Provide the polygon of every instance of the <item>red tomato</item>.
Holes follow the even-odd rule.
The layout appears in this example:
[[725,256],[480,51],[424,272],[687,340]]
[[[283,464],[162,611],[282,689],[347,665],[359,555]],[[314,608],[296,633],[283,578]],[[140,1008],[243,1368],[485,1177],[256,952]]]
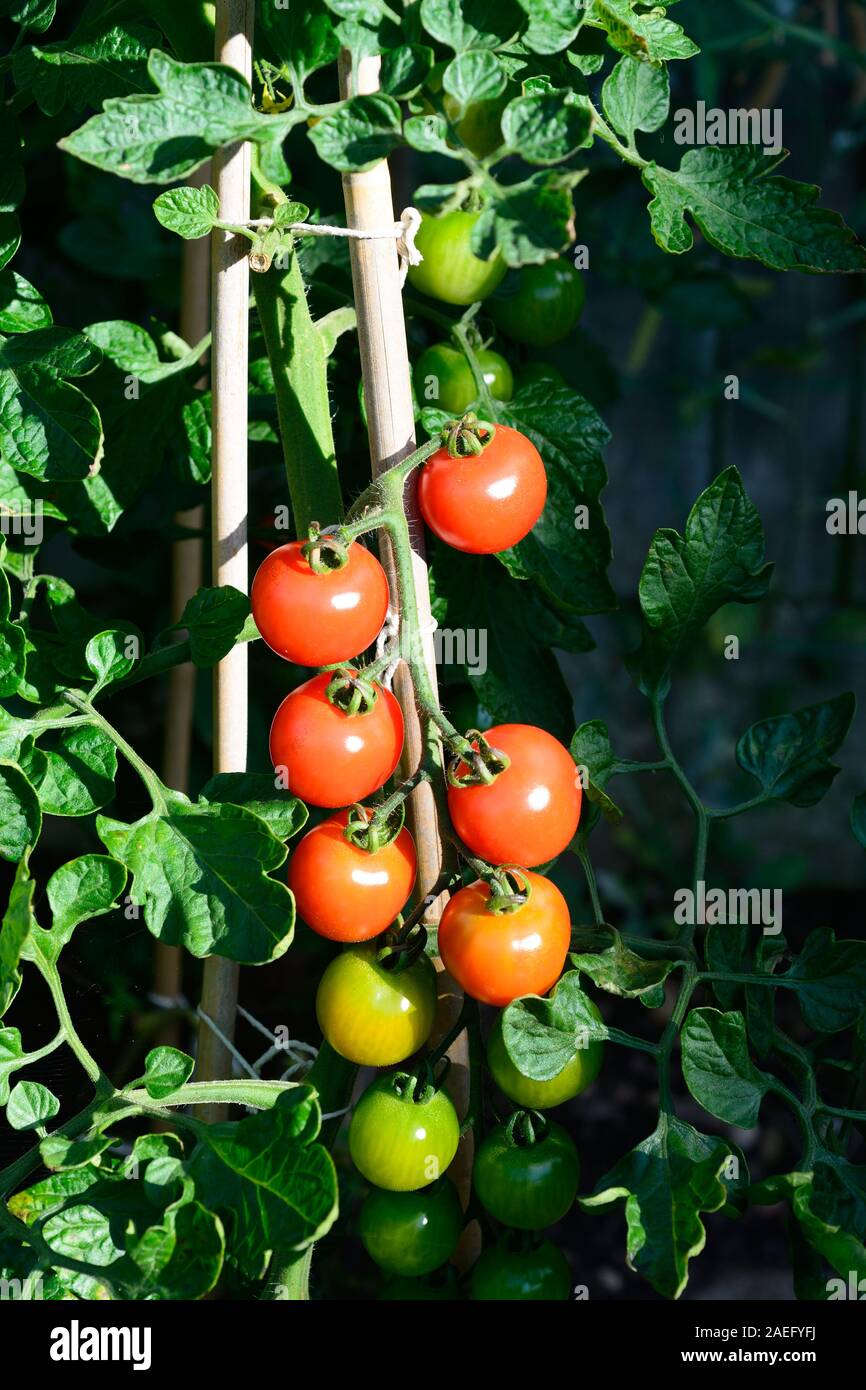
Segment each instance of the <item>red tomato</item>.
[[404,727],[401,709],[391,692],[375,684],[377,697],[371,710],[351,716],[329,702],[325,692],[333,673],[325,672],[304,683],[285,698],[275,714],[270,733],[270,756],[276,770],[286,769],[289,791],[311,805],[337,807],[363,801],[394,773],[403,745]]
[[416,857],[414,842],[404,827],[392,842],[370,854],[349,841],[343,835],[350,813],[342,811],[318,825],[304,836],[296,848],[289,864],[288,879],[300,916],[317,933],[329,939],[344,942],[362,942],[377,936],[392,923],[409,898],[415,879]]
[[444,966],[467,994],[484,1003],[503,1008],[514,999],[529,994],[544,995],[560,976],[570,944],[570,913],[562,895],[552,882],[532,872],[520,871],[531,889],[528,900],[517,910],[497,913],[486,910],[491,888],[480,880],[458,891],[448,902],[439,925],[438,946]]
[[[473,852],[491,864],[520,864],[532,867],[550,861],[565,849],[577,830],[582,794],[576,767],[566,748],[548,733],[531,725],[505,724],[486,730],[484,736],[491,747],[507,754],[511,764],[488,785],[448,788],[448,807],[458,835]],[[460,763],[458,773],[465,774],[467,768]]]
[[431,456],[421,471],[418,484],[419,505],[427,525],[443,541],[459,551],[477,554],[495,553],[515,545],[530,532],[543,511],[547,490],[546,472],[540,455],[530,440],[513,428],[497,424],[492,441],[477,455],[452,457],[445,446]]
[[299,665],[314,666],[331,665],[355,657],[375,640],[386,617],[389,595],[386,577],[376,557],[356,542],[349,546],[346,566],[318,575],[303,556],[303,542],[294,541],[277,548],[263,561],[255,576],[250,594],[253,616],[264,641],[275,653]]

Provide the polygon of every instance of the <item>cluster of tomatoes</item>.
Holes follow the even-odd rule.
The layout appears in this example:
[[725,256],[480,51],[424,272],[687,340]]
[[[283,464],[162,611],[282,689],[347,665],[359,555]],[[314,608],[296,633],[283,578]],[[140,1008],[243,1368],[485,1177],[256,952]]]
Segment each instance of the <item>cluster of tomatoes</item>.
[[[270,735],[271,760],[293,794],[332,813],[304,835],[291,857],[288,877],[300,916],[315,932],[346,947],[325,969],[315,1003],[324,1038],[339,1054],[358,1065],[394,1069],[421,1051],[433,1032],[437,1006],[436,975],[418,928],[398,925],[416,879],[416,847],[400,816],[384,817],[362,804],[393,776],[403,747],[403,714],[390,691],[348,664],[374,643],[387,616],[388,582],[379,562],[359,543],[316,533],[270,552],[255,576],[251,596],[254,619],[265,642],[282,657],[299,665],[326,668],[291,692],[277,709]],[[559,889],[535,869],[555,858],[573,838],[580,815],[581,789],[570,753],[551,735],[529,725],[504,724],[459,740],[448,769],[447,805],[455,832],[487,872],[451,896],[438,927],[438,948],[444,965],[469,997],[501,1010],[518,996],[545,994],[560,976],[570,943],[570,915]],[[575,1200],[579,1169],[575,1148],[563,1130],[540,1113],[584,1090],[600,1066],[600,1044],[589,1044],[551,1082],[532,1082],[517,1070],[506,1051],[499,1014],[488,1039],[488,1067],[502,1093],[521,1108],[487,1136],[477,1150],[473,1182],[477,1200],[505,1229],[500,1242],[483,1253],[472,1273],[475,1298],[567,1297],[570,1277],[563,1256],[548,1242],[528,1236],[558,1222]],[[467,1217],[447,1173],[461,1139],[458,1115],[426,1060],[411,1070],[386,1071],[372,1082],[354,1108],[347,1138],[353,1162],[372,1187],[361,1212],[361,1237],[372,1258],[391,1275],[412,1278],[438,1270],[452,1255]],[[456,423],[419,474],[418,495],[425,522],[438,537],[463,552],[490,553],[516,545],[536,523],[544,507],[547,485],[543,462],[531,441],[515,429],[467,420]],[[427,275],[433,258],[427,233],[424,247]],[[501,311],[506,322],[516,322],[510,307]]]

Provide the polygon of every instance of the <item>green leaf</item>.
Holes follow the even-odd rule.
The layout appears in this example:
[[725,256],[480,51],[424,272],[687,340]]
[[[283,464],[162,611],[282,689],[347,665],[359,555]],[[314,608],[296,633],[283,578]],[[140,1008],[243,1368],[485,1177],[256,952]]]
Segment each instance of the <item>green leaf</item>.
[[666,67],[654,67],[633,57],[623,56],[605,81],[602,90],[602,101],[607,118],[617,131],[632,142],[637,130],[649,133],[660,129],[667,119],[670,105],[670,82]]
[[35,885],[30,875],[26,854],[20,859],[0,928],[0,1019],[5,1014],[16,995],[21,983],[21,976],[19,967],[22,954],[35,922],[33,915],[33,900]]
[[604,30],[611,46],[619,52],[656,64],[670,60],[691,58],[699,51],[697,45],[686,36],[681,26],[666,18],[661,5],[649,9],[637,0],[588,0],[583,23]]
[[764,563],[763,531],[758,513],[746,494],[737,468],[729,466],[700,495],[689,513],[683,536],[668,528],[656,531],[640,578],[639,595],[643,618],[643,641],[632,663],[643,692],[663,697],[669,688],[671,669],[709,617],[726,602],[755,602],[767,593],[772,566]]
[[608,821],[615,823],[622,819],[622,812],[605,790],[610,778],[619,773],[626,773],[640,768],[641,764],[617,758],[611,744],[607,727],[601,720],[583,722],[573,735],[570,746],[571,755],[578,767],[584,769],[589,779],[582,778],[584,790],[591,805],[598,808]]
[[405,99],[415,94],[424,83],[433,65],[433,50],[425,45],[407,44],[390,49],[383,54],[380,72],[380,86],[384,93],[399,99]]
[[572,190],[585,174],[581,171],[541,171],[522,183],[509,186],[484,207],[472,231],[472,251],[483,259],[489,258],[498,246],[507,264],[512,267],[543,262],[560,253],[574,237],[574,212]]
[[117,769],[117,747],[100,729],[88,726],[77,726],[59,733],[55,747],[43,750],[45,763],[38,774],[33,775],[42,813],[61,816],[86,816],[108,803],[115,796],[114,780]]
[[656,1131],[631,1151],[600,1181],[591,1195],[578,1201],[590,1212],[624,1199],[627,1228],[627,1258],[629,1267],[638,1271],[665,1297],[678,1298],[688,1281],[688,1261],[703,1250],[707,1236],[700,1215],[719,1210],[727,1201],[727,1191],[721,1175],[732,1156],[728,1145],[716,1136],[705,1136],[672,1115],[661,1113]]
[[25,1131],[39,1127],[58,1113],[60,1106],[57,1097],[49,1090],[39,1083],[28,1081],[20,1081],[12,1088],[6,1109],[6,1119],[11,1128],[17,1131]]
[[209,235],[219,217],[219,200],[214,190],[208,184],[200,187],[185,187],[168,190],[158,195],[153,204],[154,214],[161,225],[185,239],[194,239]]
[[507,1053],[523,1075],[534,1080],[545,1081],[556,1077],[579,1051],[595,1040],[602,1041],[608,1037],[608,1032],[591,1001],[581,988],[580,973],[576,970],[565,973],[547,998],[529,996],[515,1000],[502,1013],[503,1037]]
[[501,119],[502,136],[506,147],[530,164],[557,164],[590,142],[592,118],[589,108],[569,89],[520,96],[508,103]]
[[[704,949],[707,969],[714,973],[748,973],[747,965],[749,952],[750,932],[749,924],[743,920],[731,923],[714,922],[707,927]],[[713,981],[712,987],[716,997],[723,1008],[729,1009],[739,1002],[742,988],[734,983],[723,981]],[[756,990],[767,992],[767,986],[755,986]]]
[[81,923],[114,910],[126,884],[127,876],[125,867],[112,858],[96,854],[86,854],[64,864],[53,873],[47,884],[47,897],[52,916],[52,936],[59,945],[64,945],[70,938],[75,928]]
[[221,773],[212,777],[201,791],[200,800],[205,803],[221,802],[243,807],[265,821],[277,839],[284,841],[297,833],[305,825],[309,814],[305,805],[283,788],[277,788],[274,777],[268,774],[246,773]]
[[421,0],[420,11],[421,21],[426,31],[434,38],[459,53],[471,49],[493,49],[501,47],[516,37],[525,22],[523,12],[513,0]]
[[90,692],[90,698],[103,689],[128,675],[135,665],[135,658],[127,653],[131,634],[127,629],[115,628],[98,633],[88,640],[85,650],[85,662],[96,678],[95,684]]
[[310,74],[335,61],[339,52],[340,44],[331,18],[321,0],[305,0],[302,5],[293,3],[281,8],[268,4],[259,6],[256,20],[273,46],[279,59],[283,61],[301,85]]
[[56,14],[57,0],[4,0],[1,13],[8,14],[12,21],[22,26],[23,29],[35,32],[44,32],[52,23]]
[[[423,153],[437,153],[458,160],[459,156],[448,143],[448,126],[444,116],[437,114],[426,114],[411,117],[404,123],[403,134],[406,141],[413,149]],[[425,206],[424,197],[417,196],[423,190],[416,190],[415,202],[420,206]],[[449,184],[445,197],[452,191]],[[442,200],[436,197],[434,204]]]
[[689,214],[709,243],[729,256],[753,259],[775,270],[796,269],[819,273],[862,271],[866,268],[866,252],[837,213],[817,206],[818,187],[770,175],[787,154],[767,155],[758,147],[748,145],[728,148],[700,147],[686,151],[677,172],[653,164],[644,169],[642,179],[653,196],[649,209],[654,237],[663,250],[677,254],[691,250],[694,236],[685,216]]
[[[26,635],[23,627],[9,620],[11,611],[11,596],[8,578],[5,573],[0,573],[0,697],[4,698],[18,693],[26,668]],[[30,517],[33,513],[32,502],[24,489],[17,486],[17,478],[11,469],[0,465],[0,485],[8,475],[15,481],[9,494],[3,493],[7,514],[15,515],[15,507],[20,505],[24,515]]]
[[199,667],[211,667],[223,658],[234,646],[243,628],[250,611],[248,597],[228,584],[217,588],[201,588],[186,604],[178,626],[188,630],[192,660]]
[[193,1073],[195,1063],[193,1058],[173,1047],[162,1046],[152,1049],[146,1056],[145,1063],[144,1084],[148,1094],[153,1100],[161,1100],[169,1096],[183,1086]]
[[832,928],[820,928],[811,932],[800,955],[783,978],[796,983],[798,1000],[803,1017],[809,1027],[824,1033],[838,1032],[853,1025],[861,1015],[863,997],[866,990],[866,942],[857,940],[836,941]]
[[753,1128],[757,1122],[761,1102],[769,1087],[770,1078],[754,1066],[750,1058],[744,1017],[740,1012],[721,1013],[713,1008],[691,1009],[681,1032],[683,1075],[690,1092],[697,1102],[716,1117],[741,1128]]
[[468,680],[478,699],[496,723],[522,722],[540,726],[564,740],[573,724],[572,698],[551,648],[583,653],[594,646],[589,632],[579,617],[557,611],[535,585],[514,581],[497,561],[489,557],[462,555],[437,548],[434,555],[436,597],[446,610],[439,616],[437,659],[445,682],[452,671]]
[[92,370],[100,359],[95,349],[80,333],[49,326],[12,339],[0,337],[0,446],[5,460],[15,468],[41,479],[67,481],[82,478],[98,463],[102,452],[102,425],[97,410],[84,394],[61,378],[80,376]]
[[21,231],[18,217],[12,211],[0,213],[0,269],[4,268],[17,252],[21,241]]
[[[593,930],[590,950],[573,950],[568,959],[572,966],[590,978],[596,986],[610,993],[629,998],[651,996],[655,1002],[658,988],[672,971],[679,967],[676,959],[645,959],[624,944],[618,930],[605,925]],[[595,938],[602,934],[609,943],[600,948]],[[573,944],[579,947],[581,943],[579,937]]]
[[785,715],[765,719],[751,726],[737,742],[736,756],[739,767],[758,780],[766,798],[782,800],[799,807],[813,806],[824,796],[840,769],[829,760],[841,745],[849,729],[855,710],[855,698],[850,692],[829,700]]
[[234,68],[211,63],[180,63],[159,50],[151,51],[147,71],[160,94],[113,98],[105,102],[104,110],[59,142],[60,148],[87,163],[139,183],[170,183],[186,176],[206,160],[214,150],[226,144],[246,139],[270,141],[281,126],[289,128],[285,118],[268,116],[252,108],[250,86]]
[[150,84],[147,79],[147,59],[149,50],[157,46],[160,36],[155,29],[139,24],[115,25],[106,32],[75,42],[71,39],[22,49],[14,57],[13,72],[16,86],[31,91],[41,111],[54,117],[67,107],[78,113],[89,107],[98,109],[107,98],[148,92]]
[[155,384],[175,375],[193,371],[200,373],[200,357],[194,348],[180,356],[166,361],[160,358],[155,341],[147,331],[136,324],[121,320],[90,324],[84,331],[90,341],[122,372],[134,376],[143,384]]
[[220,1218],[196,1201],[185,1200],[181,1204],[167,1210],[162,1225],[147,1226],[140,1236],[127,1241],[127,1251],[144,1278],[130,1289],[130,1296],[139,1299],[157,1298],[179,1300],[195,1300],[203,1298],[214,1288],[221,1273],[225,1251],[224,1231]]
[[309,132],[310,139],[321,159],[329,166],[340,171],[355,171],[367,169],[387,156],[400,142],[401,117],[399,105],[393,97],[380,93],[352,97],[333,112],[323,117]]
[[110,1135],[101,1134],[86,1138],[70,1139],[60,1134],[54,1134],[43,1139],[40,1145],[40,1155],[46,1167],[56,1171],[70,1171],[82,1168],[90,1164],[117,1141]]
[[503,67],[494,53],[485,49],[476,49],[459,54],[447,65],[442,76],[442,84],[444,91],[456,99],[462,110],[474,103],[493,100],[504,91],[507,79]]
[[541,55],[558,53],[570,46],[576,37],[582,21],[581,8],[574,0],[518,0],[529,22],[521,41],[531,52]]
[[[0,1106],[5,1106],[9,1097],[9,1078],[19,1067],[25,1056],[20,1033],[17,1028],[0,1028]],[[3,1011],[3,977],[4,961],[3,956],[4,948],[2,934],[0,934],[0,1015]]]
[[588,401],[568,388],[541,381],[523,389],[499,413],[503,422],[523,432],[539,450],[547,470],[548,492],[544,513],[528,536],[515,547],[499,556],[510,573],[517,578],[531,579],[545,591],[557,607],[579,615],[612,610],[617,602],[606,573],[611,556],[610,538],[599,496],[608,481],[602,452],[609,439],[608,429]]
[[12,269],[8,268],[0,273],[0,333],[21,333],[49,327],[53,322],[50,308],[34,286]]
[[272,1108],[236,1123],[210,1125],[189,1166],[198,1194],[211,1210],[220,1211],[229,1226],[231,1250],[243,1274],[256,1280],[262,1276],[271,1250],[302,1250],[329,1230],[337,1215],[337,1174],[329,1152],[315,1140],[319,1125],[319,1107],[311,1086],[299,1086],[282,1094]]
[[219,955],[244,963],[258,964],[281,957],[292,941],[295,905],[287,885],[267,875],[285,861],[286,849],[260,818],[239,807],[220,803],[203,807],[178,804],[164,814],[152,813],[131,826],[99,816],[96,830],[111,855],[133,872],[132,901],[143,907],[145,922],[153,935],[169,944],[185,946],[194,956]]
[[42,819],[36,791],[19,767],[11,762],[0,759],[0,857],[13,862],[21,860],[28,847],[35,845],[40,835]]

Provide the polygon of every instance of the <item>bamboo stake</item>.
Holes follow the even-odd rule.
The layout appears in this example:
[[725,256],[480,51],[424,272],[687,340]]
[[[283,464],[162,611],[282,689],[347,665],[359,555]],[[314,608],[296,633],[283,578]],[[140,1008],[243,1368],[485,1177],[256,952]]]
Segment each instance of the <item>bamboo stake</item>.
[[[196,668],[190,661],[172,669],[169,678],[162,765],[163,782],[177,790],[188,794],[196,677]],[[208,241],[203,239],[183,241],[181,279],[180,335],[189,344],[200,342],[208,331],[210,320],[210,249]],[[198,536],[176,540],[172,546],[171,565],[171,623],[178,622],[187,602],[203,584],[203,540]],[[177,1001],[183,991],[182,949],[156,941],[154,964],[155,993],[162,1000]],[[204,506],[198,506],[176,513],[175,520],[178,525],[200,532],[204,525]],[[179,1046],[181,1033],[179,1016],[175,1015],[160,1031],[158,1040],[161,1045]],[[211,180],[209,163],[190,177],[190,185],[201,186]],[[198,385],[206,385],[205,378]]]
[[[233,586],[246,593],[248,586],[247,535],[248,302],[249,298],[248,242],[243,238],[217,230],[212,233],[212,389],[213,393],[212,584]],[[214,772],[245,771],[247,742],[247,645],[239,644],[217,665],[214,675]],[[222,147],[213,157],[214,186],[219,200],[221,220],[244,223],[250,217],[250,152],[248,142]],[[238,70],[250,82],[252,77],[253,0],[218,0],[216,8],[215,59]],[[233,1038],[238,994],[238,966],[218,956],[205,962],[201,1008],[227,1038]],[[217,1079],[231,1074],[231,1054],[204,1021],[199,1028],[197,1079]],[[206,1107],[206,1119],[222,1119],[221,1107]]]
[[[416,447],[407,342],[395,244],[386,240],[350,241],[350,255],[373,476],[406,457]],[[347,226],[361,229],[386,226],[395,221],[388,161],[382,161],[371,169],[342,175]],[[443,858],[434,797],[428,784],[414,789],[407,809],[409,824],[418,852],[418,895],[425,898],[439,878]],[[420,622],[424,633],[424,656],[434,691],[437,685],[432,621],[421,517],[415,500],[414,476],[407,485],[406,512],[410,527]],[[418,767],[424,752],[424,735],[407,666],[401,662],[394,679],[394,689],[403,711],[407,731],[401,773],[408,776]],[[363,57],[353,71],[349,53],[342,51],[339,64],[340,96],[367,94],[379,90],[379,56]],[[462,1118],[466,1114],[469,1098],[468,1044],[465,1032],[448,1051],[451,1067],[447,1086]],[[462,1006],[462,993],[437,959],[439,1002],[436,1033],[443,1037],[455,1023]],[[465,1206],[469,1196],[473,1148],[471,1132],[463,1137],[452,1171]],[[462,1241],[458,1263],[468,1264],[475,1254],[477,1226]],[[381,554],[393,596],[397,593],[393,561],[387,541]],[[443,898],[431,904],[425,919],[432,924],[441,916]]]

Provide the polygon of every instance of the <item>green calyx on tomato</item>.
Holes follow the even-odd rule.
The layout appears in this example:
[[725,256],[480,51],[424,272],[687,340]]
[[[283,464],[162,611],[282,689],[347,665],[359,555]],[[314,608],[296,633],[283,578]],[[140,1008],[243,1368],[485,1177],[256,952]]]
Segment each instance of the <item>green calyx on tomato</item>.
[[392,1066],[403,1061],[417,1051],[429,1038],[436,1012],[436,988],[435,971],[428,957],[420,952],[400,967],[398,956],[383,959],[375,944],[349,947],[328,965],[320,982],[316,999],[317,1016],[324,1038],[339,1054],[357,1065]]
[[471,1278],[471,1295],[474,1300],[498,1301],[515,1300],[567,1300],[571,1293],[571,1272],[563,1253],[548,1240],[526,1244],[506,1234],[500,1242],[484,1251],[473,1268]]
[[[505,1047],[501,1013],[495,1021],[487,1041],[487,1063],[491,1074],[500,1091],[515,1104],[534,1110],[546,1110],[562,1104],[583,1092],[597,1077],[603,1060],[604,1046],[600,1040],[591,1040],[577,1050],[559,1073],[549,1080],[536,1080],[524,1076],[513,1062]],[[587,1001],[590,1012],[602,1023],[601,1015],[593,1002]]]
[[487,307],[498,328],[515,342],[544,347],[559,341],[568,336],[579,320],[585,299],[584,281],[579,272],[566,260],[556,258],[537,265],[526,265],[511,274]]
[[577,1152],[565,1129],[537,1113],[518,1111],[504,1124],[493,1129],[478,1148],[473,1171],[473,1184],[479,1200],[488,1212],[504,1225],[517,1229],[537,1231],[555,1224],[571,1209],[577,1193],[580,1171]]
[[455,1187],[446,1176],[428,1187],[412,1192],[393,1192],[374,1187],[361,1207],[359,1224],[361,1240],[370,1256],[380,1268],[392,1274],[411,1277],[426,1276],[446,1262],[453,1253],[464,1223],[463,1211]]
[[391,1191],[412,1191],[428,1186],[442,1176],[454,1158],[459,1140],[460,1126],[454,1106],[445,1092],[407,1073],[396,1072],[380,1077],[373,1081],[355,1106],[348,1132],[349,1151],[355,1166],[370,1183]]
[[380,687],[357,672],[346,668],[342,668],[332,673],[326,688],[327,698],[331,704],[349,717],[369,713],[375,707]]
[[446,767],[446,779],[448,786],[453,788],[487,785],[494,783],[497,777],[508,769],[510,762],[508,755],[491,745],[485,734],[477,729],[468,729],[463,738],[462,745]]
[[[464,353],[444,342],[427,348],[418,360],[413,373],[416,393],[423,405],[432,405],[454,414],[462,414],[478,397],[478,389],[469,363]],[[480,347],[475,354],[484,381],[493,397],[501,401],[509,401],[513,395],[514,383],[512,372],[508,362],[499,353]]]
[[378,808],[373,811],[359,804],[353,805],[347,813],[343,833],[344,840],[371,855],[385,848],[396,840],[404,828],[405,818],[405,803],[401,800],[386,817],[380,816]]
[[423,261],[409,268],[408,277],[413,287],[441,301],[456,305],[467,306],[490,295],[503,279],[507,266],[498,249],[486,260],[476,256],[471,247],[471,236],[480,213],[458,210],[454,210],[435,216],[425,215],[415,239],[416,248],[422,253]]

